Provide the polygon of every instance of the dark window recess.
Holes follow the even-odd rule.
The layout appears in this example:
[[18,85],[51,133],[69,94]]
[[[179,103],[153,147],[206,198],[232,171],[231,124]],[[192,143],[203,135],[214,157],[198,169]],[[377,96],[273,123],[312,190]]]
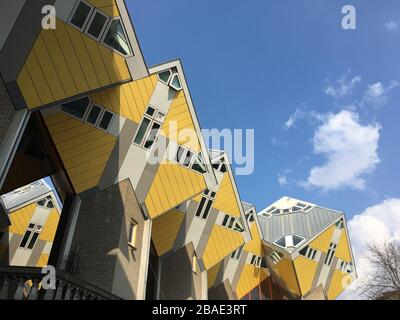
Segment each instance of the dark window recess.
[[97,11],[89,27],[87,32],[91,35],[97,39],[99,37],[102,30],[104,26],[107,21],[107,18],[103,15],[98,12]]
[[99,127],[102,129],[107,130],[111,122],[113,115],[113,114],[107,111],[105,111],[101,120],[99,124]]
[[130,52],[129,45],[127,40],[120,20],[118,19],[117,19],[112,22],[110,27],[104,39],[104,43],[123,54],[123,55],[127,55],[131,53]]
[[36,203],[40,206],[44,206],[46,202],[46,199],[43,199],[39,201]]
[[54,205],[52,201],[49,201],[47,205],[47,208],[51,209],[54,208]]
[[144,118],[141,124],[134,140],[135,143],[137,144],[141,144],[148,127],[150,123],[150,121],[148,118]]
[[28,249],[32,249],[34,246],[38,238],[39,234],[40,233],[35,232],[32,237],[30,242],[28,246]]
[[86,21],[91,10],[91,7],[87,5],[82,2],[80,2],[71,20],[71,23],[80,29],[82,29]]
[[299,253],[300,255],[305,256],[306,256],[306,251],[307,253],[308,246],[306,246],[300,250]]
[[90,99],[87,97],[85,97],[80,99],[69,102],[62,104],[61,108],[62,108],[63,111],[80,119],[83,119],[83,117],[90,102]]
[[24,153],[29,156],[33,157],[37,159],[43,160],[45,158],[45,154],[42,147],[38,137],[36,135],[31,137],[25,149]]
[[228,222],[229,216],[227,215],[225,215],[222,225],[225,226],[226,226],[227,222]]
[[201,213],[205,203],[206,202],[206,198],[203,197],[201,200],[198,208],[195,215],[198,217],[199,217]]
[[206,208],[203,215],[203,219],[207,219],[208,215],[212,205],[213,201],[209,200],[207,204]]
[[217,170],[219,169],[219,163],[216,163],[212,164],[212,167]]
[[193,152],[192,152],[188,150],[185,156],[185,158],[182,164],[187,167],[190,165],[191,160],[193,156]]
[[223,163],[220,170],[222,173],[226,173],[227,171],[226,165],[224,164]]
[[153,123],[153,125],[150,131],[150,133],[144,145],[144,148],[150,148],[153,144],[157,136],[157,134],[161,126],[157,123]]
[[101,108],[96,105],[93,105],[90,111],[86,121],[89,123],[94,125],[96,123],[101,111]]
[[159,74],[159,78],[166,83],[168,83],[169,80],[171,75],[171,71],[169,70],[165,70],[167,71],[164,71],[160,73]]
[[26,245],[31,234],[31,231],[26,231],[26,232],[20,245],[21,248],[24,248]]

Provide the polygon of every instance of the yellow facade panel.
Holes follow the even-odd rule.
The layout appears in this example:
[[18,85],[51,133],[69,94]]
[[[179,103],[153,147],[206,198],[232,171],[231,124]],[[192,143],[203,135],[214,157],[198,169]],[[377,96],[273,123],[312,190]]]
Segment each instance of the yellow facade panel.
[[351,277],[348,273],[344,273],[339,270],[335,270],[333,277],[331,281],[330,286],[328,290],[327,297],[329,300],[333,300],[337,298],[337,296],[343,292],[348,285],[350,285],[351,281]]
[[52,242],[54,241],[55,233],[56,233],[60,217],[60,216],[56,209],[52,209],[49,215],[45,224],[44,224],[42,232],[40,234],[39,239],[45,241]]
[[41,254],[37,262],[36,267],[43,267],[47,265],[49,259],[49,255],[47,254]]
[[298,256],[294,261],[294,268],[295,268],[299,283],[300,288],[302,295],[304,295],[308,293],[311,289],[314,278],[315,275],[318,267],[318,263],[312,260],[306,258],[302,256]]
[[349,262],[352,260],[351,257],[350,245],[348,239],[346,232],[343,230],[339,240],[337,248],[335,254],[336,257],[344,261]]
[[238,284],[236,288],[236,292],[238,299],[241,299],[244,295],[248,293],[257,286],[269,276],[266,271],[249,264],[245,264],[241,273]]
[[171,140],[177,142],[177,143],[193,150],[196,152],[200,152],[201,148],[197,133],[196,132],[194,124],[183,90],[177,93],[177,95],[174,99],[171,105],[166,118],[162,127],[162,131],[165,136]]
[[238,201],[235,194],[231,178],[229,173],[225,173],[218,192],[215,201],[213,205],[214,208],[227,214],[231,215],[235,217],[240,217],[240,210],[238,205]]
[[286,285],[288,290],[294,294],[299,295],[300,295],[300,290],[293,263],[289,258],[284,257],[280,260],[278,264],[274,265],[272,268],[279,278],[283,280]]
[[110,17],[118,17],[119,15],[119,11],[117,6],[115,0],[88,0],[88,2],[103,12]]
[[152,227],[152,239],[158,255],[161,256],[172,249],[174,244],[180,227],[184,218],[184,213],[176,210],[172,210],[153,220]]
[[9,216],[11,224],[8,228],[8,232],[17,234],[22,235],[24,234],[32,217],[37,206],[36,202],[31,204],[29,205],[19,209],[11,213]]
[[318,250],[322,252],[327,253],[330,243],[331,243],[333,234],[336,227],[337,226],[333,225],[326,230],[315,239],[309,243],[311,248]]
[[247,252],[260,256],[264,256],[264,251],[262,245],[261,238],[256,224],[257,223],[253,222],[250,228],[250,231],[252,239],[245,244],[244,249]]
[[222,262],[220,262],[213,267],[207,272],[208,288],[209,289],[214,285],[218,275],[219,271],[221,267]]
[[59,113],[45,117],[45,121],[48,127],[53,140],[63,162],[67,172],[70,177],[76,191],[79,193],[97,185],[100,179],[110,155],[116,142],[116,137],[112,136],[101,130],[73,118],[63,113]]
[[203,259],[206,271],[208,270],[216,264],[222,260],[243,244],[244,244],[244,240],[242,234],[229,229],[218,225],[214,225],[210,235],[204,252]]
[[[159,167],[156,175],[153,181],[145,201],[150,217],[154,218],[159,215],[173,208],[197,194],[201,192],[207,187],[204,179],[202,176],[195,172],[185,168],[178,164],[173,163],[169,161],[164,161]],[[199,183],[198,176],[201,176],[201,183]],[[197,190],[192,184],[198,185]],[[173,193],[167,191],[172,189]]]
[[42,30],[37,39],[18,77],[17,82],[29,108],[34,108],[61,100],[109,85],[131,79],[125,59],[103,45],[57,18],[57,28],[53,30]]

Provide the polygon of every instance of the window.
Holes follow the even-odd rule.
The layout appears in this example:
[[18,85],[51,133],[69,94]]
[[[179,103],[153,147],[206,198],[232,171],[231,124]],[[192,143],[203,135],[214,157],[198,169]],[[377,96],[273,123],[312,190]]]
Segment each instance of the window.
[[39,236],[41,229],[42,231],[42,226],[35,224],[30,223],[24,235],[19,247],[25,249],[32,250]]
[[309,259],[314,260],[316,256],[317,250],[316,250],[312,248],[307,245],[299,251],[299,254]]
[[184,166],[189,167],[190,164],[193,156],[195,154],[189,150],[187,150],[186,154],[182,163]]
[[91,20],[90,20],[86,29],[86,33],[87,33],[91,36],[97,40],[99,39],[102,34],[108,21],[108,17],[96,9],[94,13],[92,16]]
[[214,169],[221,172],[222,173],[226,173],[227,171],[227,167],[224,161],[224,158],[222,158],[217,162],[213,163],[212,165]]
[[93,104],[90,109],[90,110],[86,119],[87,122],[93,125],[95,125],[96,124],[102,110],[102,108],[94,104]]
[[338,261],[338,269],[343,272],[352,273],[352,262]]
[[339,229],[343,229],[344,227],[344,223],[343,219],[341,219],[335,223],[335,226]]
[[93,9],[92,7],[81,1],[79,1],[78,5],[77,5],[75,10],[70,19],[70,23],[77,27],[78,29],[82,30],[84,27]]
[[179,75],[175,68],[173,69],[171,69],[163,71],[158,74],[158,77],[161,81],[175,90],[178,91],[182,90],[182,86]]
[[243,224],[241,220],[241,218],[236,218],[232,216],[226,215],[225,216],[221,225],[227,228],[238,232],[242,232],[244,231]]
[[103,40],[103,43],[124,55],[128,55],[131,53],[129,44],[122,24],[120,19],[116,18],[118,19],[113,20],[110,25],[107,31]]
[[246,220],[249,222],[254,222],[255,218],[254,217],[254,211],[252,210],[248,211],[250,212],[245,213]]
[[154,143],[157,137],[158,133],[165,118],[165,114],[163,112],[156,110],[154,107],[150,106],[147,109],[143,119],[141,123],[134,139],[134,143],[149,150]]
[[203,219],[207,219],[209,213],[211,209],[216,193],[209,190],[205,190],[203,194],[203,196],[196,211],[195,216],[200,218]]
[[204,163],[203,158],[201,152],[194,156],[194,160],[192,165],[192,169],[202,174],[207,173],[207,169],[205,164]]
[[88,97],[84,97],[73,101],[62,104],[61,108],[64,112],[77,118],[81,120],[83,119],[88,107],[90,103],[90,99]]
[[277,245],[283,248],[293,248],[298,246],[304,239],[305,238],[295,235],[287,235],[280,238],[274,242]]
[[129,230],[129,234],[128,243],[131,247],[136,248],[136,247],[137,229],[138,225],[136,221],[132,219],[130,225]]
[[252,254],[254,255],[252,256],[250,264],[251,264],[259,268],[261,267],[262,257]]
[[37,203],[38,206],[49,209],[53,209],[54,208],[54,204],[51,196],[47,196],[47,197],[40,200]]
[[282,259],[283,255],[283,254],[279,252],[274,250],[270,255],[271,260],[276,264]]
[[243,250],[243,246],[240,247],[234,251],[232,252],[231,257],[232,259],[239,260],[241,256]]
[[329,249],[324,261],[324,264],[330,266],[332,262],[333,257],[335,253],[337,245],[333,243],[330,243]]

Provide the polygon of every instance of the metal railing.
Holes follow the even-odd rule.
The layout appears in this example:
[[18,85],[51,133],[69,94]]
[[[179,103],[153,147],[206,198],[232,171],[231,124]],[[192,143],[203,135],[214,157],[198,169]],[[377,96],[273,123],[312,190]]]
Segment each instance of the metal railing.
[[77,278],[72,275],[60,270],[56,270],[55,288],[51,289],[44,289],[41,285],[42,279],[47,275],[42,273],[42,268],[34,267],[0,266],[0,300],[121,300],[121,298],[111,293],[101,289]]

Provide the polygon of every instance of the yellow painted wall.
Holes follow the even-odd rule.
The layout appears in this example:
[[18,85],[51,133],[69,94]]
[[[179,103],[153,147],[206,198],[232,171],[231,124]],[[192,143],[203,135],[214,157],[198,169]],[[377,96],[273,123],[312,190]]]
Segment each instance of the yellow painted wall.
[[103,131],[74,118],[62,112],[48,116],[44,118],[52,138],[57,149],[76,192],[79,193],[91,188],[97,186],[111,152],[116,142],[116,137],[108,134]]
[[11,224],[8,228],[8,232],[11,233],[19,234],[20,235],[24,235],[27,228],[32,217],[37,206],[36,202],[15,211],[10,214],[9,216]]
[[119,12],[118,8],[116,4],[115,0],[87,0],[88,2],[97,8],[110,17],[116,17],[120,15]]
[[349,274],[348,273],[344,273],[339,270],[335,270],[330,286],[328,290],[327,299],[332,300],[336,299],[338,295],[344,291],[345,287],[351,283],[351,278]]
[[257,286],[269,276],[266,271],[249,264],[245,264],[242,271],[236,290],[236,292],[238,299],[241,299],[244,295],[248,293]]
[[152,225],[152,239],[157,252],[158,256],[161,256],[166,253],[172,249],[174,244],[180,227],[184,218],[184,213],[177,210],[172,210],[153,220]]
[[208,288],[209,289],[214,285],[220,269],[221,267],[222,261],[221,261],[213,267],[207,272]]
[[37,267],[41,267],[46,266],[48,262],[49,256],[48,254],[41,254],[38,260],[36,265]]
[[34,108],[89,91],[130,79],[130,74],[124,58],[61,20],[57,18],[57,28],[53,30],[42,30],[37,39],[18,77],[17,82],[24,98],[29,108]]
[[230,173],[225,173],[213,205],[213,208],[235,217],[240,217],[240,210],[238,204],[238,200],[236,197],[233,187],[233,182],[229,174]]
[[312,284],[318,267],[318,263],[312,260],[306,258],[302,256],[298,256],[294,261],[294,267],[297,274],[298,279],[301,292],[303,296],[311,290]]
[[322,252],[327,253],[330,243],[331,243],[333,234],[336,227],[337,226],[333,225],[330,227],[315,239],[309,243],[311,248],[318,250]]
[[176,142],[179,144],[191,149],[196,152],[200,152],[201,148],[198,136],[195,129],[192,117],[191,116],[186,98],[183,90],[181,90],[174,99],[167,114],[167,116],[162,127],[162,131],[165,136],[171,140]]
[[351,261],[351,257],[350,246],[345,230],[342,230],[342,233],[339,240],[337,248],[335,254],[336,257],[344,261],[349,262]]
[[229,229],[219,225],[214,225],[208,240],[203,257],[203,261],[205,266],[205,269],[208,270],[216,264],[225,258],[225,257],[244,244],[242,233],[233,231]]
[[91,94],[92,101],[136,123],[140,123],[141,119],[149,104],[150,99],[153,93],[158,80],[157,75],[154,75],[137,81],[133,81]]
[[165,160],[159,167],[148,194],[145,200],[146,207],[151,218],[154,218],[163,213],[190,199],[192,197],[205,190],[206,186],[205,180],[203,176],[178,164]]
[[283,257],[278,264],[277,264],[271,267],[278,276],[280,278],[284,281],[286,285],[288,290],[297,295],[300,295],[300,291],[298,283],[292,261],[289,258]]
[[57,211],[58,210],[54,208],[50,212],[46,222],[41,233],[40,234],[39,239],[43,240],[44,241],[52,242],[54,241],[55,233],[56,233],[60,217],[60,216]]
[[257,226],[255,222],[251,223],[250,231],[252,239],[245,244],[244,249],[247,252],[260,256],[265,256],[262,244],[261,239]]

